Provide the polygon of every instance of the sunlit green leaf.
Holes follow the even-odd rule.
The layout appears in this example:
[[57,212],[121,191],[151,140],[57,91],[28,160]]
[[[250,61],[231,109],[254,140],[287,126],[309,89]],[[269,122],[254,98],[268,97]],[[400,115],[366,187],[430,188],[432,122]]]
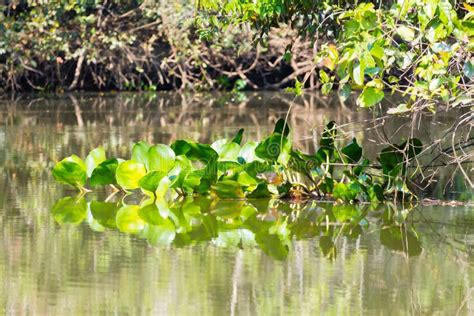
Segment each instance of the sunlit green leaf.
[[82,188],[86,182],[87,178],[86,166],[82,159],[75,155],[66,158],[56,164],[53,169],[52,173],[54,177],[58,182],[71,185],[78,188]]
[[138,185],[143,189],[151,192],[155,192],[157,189],[162,179],[168,175],[164,172],[160,171],[153,171],[149,172],[139,180]]
[[403,25],[401,26],[399,26],[396,30],[397,34],[404,40],[408,42],[410,42],[414,40],[415,36],[415,30],[410,27]]
[[120,163],[116,170],[116,178],[117,182],[123,189],[130,190],[134,189],[139,188],[139,180],[147,174],[146,169],[144,164],[131,160]]
[[358,105],[361,107],[369,108],[381,102],[384,98],[384,93],[383,91],[376,88],[370,87],[366,88],[365,88],[358,98],[357,101]]
[[135,143],[132,149],[132,155],[131,160],[144,164],[146,167],[148,164],[148,154],[147,154],[151,146],[150,144],[145,141],[140,141],[136,143]]
[[169,146],[162,144],[158,144],[149,148],[147,153],[148,167],[150,171],[158,171],[162,172],[167,173],[174,167],[175,163],[175,154],[173,150]]
[[102,147],[98,147],[98,148],[93,149],[88,155],[85,160],[85,162],[87,170],[87,175],[89,178],[92,174],[94,169],[101,163],[106,160],[106,155],[105,151]]

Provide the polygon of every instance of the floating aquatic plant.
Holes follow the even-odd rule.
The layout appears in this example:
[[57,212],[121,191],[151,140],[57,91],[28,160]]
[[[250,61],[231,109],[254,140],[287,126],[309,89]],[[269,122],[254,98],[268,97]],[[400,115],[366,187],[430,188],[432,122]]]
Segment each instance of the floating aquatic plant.
[[276,124],[273,133],[259,142],[250,141],[243,143],[243,129],[239,130],[233,139],[219,139],[211,144],[204,144],[189,140],[177,140],[169,146],[165,144],[153,145],[143,141],[138,142],[133,146],[131,158],[127,160],[107,156],[103,148],[94,148],[84,160],[75,155],[68,157],[57,163],[53,169],[53,176],[57,181],[85,191],[87,183],[92,187],[103,185],[110,185],[125,191],[140,189],[146,194],[160,199],[180,196],[201,195],[209,195],[223,199],[262,198],[331,199],[352,202],[360,201],[379,202],[403,192],[404,197],[413,197],[407,185],[408,174],[407,167],[420,153],[423,146],[419,139],[410,139],[400,144],[394,144],[383,149],[378,156],[378,163],[372,164],[364,155],[363,150],[355,138],[345,145],[340,145],[336,123],[332,121],[328,123],[319,142],[319,149],[314,153],[303,153],[297,149],[293,148],[290,128],[284,120],[279,120]]

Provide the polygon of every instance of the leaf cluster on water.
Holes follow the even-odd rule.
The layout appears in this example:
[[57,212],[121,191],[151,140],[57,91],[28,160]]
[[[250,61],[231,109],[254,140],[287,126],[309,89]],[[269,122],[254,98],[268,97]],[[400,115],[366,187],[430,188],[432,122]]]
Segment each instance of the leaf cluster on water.
[[354,137],[348,144],[342,144],[337,138],[338,132],[336,123],[332,121],[327,124],[319,142],[319,147],[314,153],[306,154],[293,147],[290,128],[283,119],[276,123],[273,133],[259,142],[249,141],[243,143],[243,128],[231,139],[220,139],[211,144],[204,144],[189,140],[177,140],[169,146],[164,144],[153,145],[143,141],[138,142],[133,146],[131,158],[127,160],[107,156],[104,149],[100,147],[91,151],[84,161],[75,155],[66,158],[56,164],[53,169],[53,176],[57,181],[84,190],[87,183],[92,187],[107,185],[118,187],[124,191],[141,190],[146,194],[158,199],[171,199],[181,196],[208,195],[222,199],[264,198],[329,199],[351,202],[363,201],[372,202],[380,202],[401,192],[404,197],[412,197],[406,181],[410,178],[406,168],[422,151],[422,143],[417,139],[410,139],[400,144],[391,145],[381,151],[376,164],[372,164],[364,155],[363,150]]

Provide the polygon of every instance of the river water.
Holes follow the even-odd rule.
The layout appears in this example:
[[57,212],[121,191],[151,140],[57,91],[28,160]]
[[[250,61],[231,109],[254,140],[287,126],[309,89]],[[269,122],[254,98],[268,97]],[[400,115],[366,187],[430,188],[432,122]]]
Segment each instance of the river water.
[[[150,210],[148,202],[138,195],[106,197],[108,192],[100,191],[76,198],[74,191],[56,183],[49,172],[55,162],[73,153],[85,157],[90,149],[101,145],[113,156],[128,157],[133,143],[138,140],[167,143],[182,138],[192,138],[206,143],[232,134],[244,127],[247,138],[257,140],[270,133],[276,120],[285,115],[293,99],[272,93],[260,93],[244,95],[161,94],[80,94],[56,96],[23,95],[19,98],[0,101],[0,204],[0,314],[30,315],[117,314],[215,315],[336,314],[455,314],[466,315],[474,313],[474,211],[471,192],[462,185],[462,177],[455,177],[453,184],[447,187],[442,183],[453,174],[448,170],[441,170],[437,185],[427,188],[425,194],[433,198],[454,198],[467,202],[459,206],[421,205],[408,211],[396,205],[362,206],[341,206],[312,202],[304,204],[263,200],[216,203],[207,199],[182,201]],[[396,141],[404,136],[403,119],[379,122],[367,130],[372,113],[341,104],[336,99],[310,96],[293,102],[289,118],[296,147],[310,153],[326,121],[334,120],[367,148],[366,156],[375,157],[381,131]],[[428,144],[440,136],[453,118],[447,115],[423,119],[415,135]]]

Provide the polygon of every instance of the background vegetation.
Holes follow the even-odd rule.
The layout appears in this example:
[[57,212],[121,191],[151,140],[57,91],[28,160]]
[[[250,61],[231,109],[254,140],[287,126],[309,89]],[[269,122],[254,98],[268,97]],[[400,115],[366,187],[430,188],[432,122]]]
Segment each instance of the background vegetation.
[[296,87],[320,88],[324,94],[337,88],[342,98],[346,98],[352,90],[362,90],[358,102],[360,106],[370,107],[380,102],[389,90],[408,94],[410,99],[391,109],[391,113],[406,112],[418,105],[435,112],[434,100],[443,100],[453,107],[470,103],[472,96],[473,60],[474,8],[469,1],[430,0],[382,1],[308,1],[264,0],[260,1],[234,0],[221,1],[211,0],[189,1],[70,1],[39,3],[32,1],[13,1],[1,6],[0,39],[0,87],[6,90],[32,89],[36,90],[87,89],[213,89],[276,88],[302,81]]
[[[155,2],[151,1],[52,1],[40,5],[33,1],[14,1],[0,7],[0,89],[11,91],[26,90],[116,89],[124,90],[187,89],[202,90],[215,89],[276,88],[289,83],[299,74],[310,69],[304,66],[312,63],[312,51],[310,42],[298,37],[295,32],[287,29],[277,29],[272,32],[273,36],[263,45],[254,45],[253,38],[257,33],[248,27],[230,27],[224,32],[206,40],[195,23],[197,5],[190,0]],[[285,47],[292,42],[299,51],[291,63],[284,60]]]

